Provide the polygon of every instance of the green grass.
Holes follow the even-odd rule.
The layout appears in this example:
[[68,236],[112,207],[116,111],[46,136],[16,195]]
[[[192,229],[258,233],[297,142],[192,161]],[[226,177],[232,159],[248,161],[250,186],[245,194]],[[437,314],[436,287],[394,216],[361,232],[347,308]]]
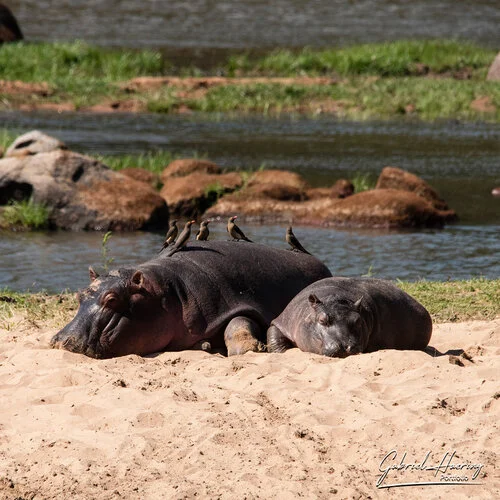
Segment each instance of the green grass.
[[377,178],[373,175],[369,173],[357,173],[350,179],[354,187],[354,192],[357,193],[368,190],[374,189],[377,182]]
[[4,44],[0,53],[0,79],[9,80],[20,80],[26,82],[46,82],[51,90],[51,95],[43,100],[54,102],[72,101],[77,108],[97,103],[102,98],[118,95],[121,91],[114,85],[118,82],[142,75],[160,75],[163,69],[161,53],[147,50],[139,51],[106,49],[92,46],[80,41],[73,42]]
[[20,136],[22,132],[17,133],[11,129],[7,129],[3,128],[4,129],[0,129],[0,158],[6,150],[12,143],[19,134]]
[[80,41],[74,42],[38,43],[28,43],[4,44],[0,53],[0,79],[11,80],[21,80],[27,82],[46,82],[50,85],[69,85],[72,81],[85,80],[105,82],[115,82],[141,75],[160,75],[164,67],[160,52],[145,50],[139,51],[106,49],[89,45]]
[[142,168],[159,175],[171,162],[179,157],[179,156],[168,151],[159,150],[138,154],[131,154],[111,156],[112,155],[97,155],[97,159],[114,170],[118,171],[127,168]]
[[[332,85],[282,85],[274,83],[264,84],[228,85],[209,89],[205,95],[197,99],[177,100],[170,94],[165,111],[170,111],[182,103],[199,112],[229,112],[271,114],[275,115],[284,112],[305,112],[312,115],[321,104],[337,103],[339,108],[337,114],[343,118],[359,119],[392,118],[406,114],[409,107],[413,107],[413,115],[425,120],[452,119],[496,121],[500,120],[500,86],[495,82],[459,81],[451,79],[424,79],[408,77],[400,78],[374,79],[363,77],[358,77],[341,83]],[[480,97],[487,97],[497,109],[491,112],[483,112],[471,108],[471,102]],[[161,98],[157,96],[155,108],[159,111]]]
[[5,206],[0,214],[0,226],[13,227],[20,227],[26,229],[45,229],[48,227],[49,217],[49,210],[42,204],[35,203],[32,199],[19,201],[12,201],[6,206]]
[[227,66],[229,74],[259,74],[279,76],[336,74],[344,76],[362,75],[397,76],[406,76],[420,73],[423,66],[436,73],[461,70],[465,68],[485,72],[496,55],[496,51],[483,48],[471,43],[446,40],[437,40],[419,41],[404,40],[377,44],[368,44],[336,49],[315,50],[308,48],[297,51],[279,49],[261,58],[254,60],[245,55],[231,57]]
[[68,293],[64,292],[58,295],[53,295],[42,292],[33,294],[29,293],[16,293],[5,288],[0,290],[0,328],[8,330],[13,329],[20,320],[15,317],[19,315],[27,322],[37,326],[50,324],[55,327],[62,327],[67,322],[77,309],[78,305],[75,294]]
[[[0,51],[0,79],[30,82],[47,82],[51,90],[48,96],[36,94],[4,94],[0,107],[15,107],[25,103],[37,104],[71,102],[78,109],[102,102],[133,99],[139,104],[139,108],[156,113],[173,113],[185,108],[204,113],[255,113],[267,115],[295,112],[305,114],[332,113],[341,118],[356,119],[387,119],[409,114],[424,120],[448,119],[500,121],[500,85],[496,82],[485,82],[485,75],[497,52],[468,42],[430,40],[426,41],[401,41],[317,50],[306,48],[298,51],[276,50],[259,59],[252,59],[244,55],[231,57],[224,68],[225,74],[242,76],[257,75],[281,76],[320,75],[340,76],[327,84],[311,85],[266,83],[210,87],[206,92],[192,93],[173,87],[127,93],[118,83],[137,76],[166,74],[170,68],[159,52],[103,49],[80,42],[66,43],[33,43],[5,44]],[[478,97],[486,97],[496,109],[489,111],[471,110],[471,103]],[[456,80],[453,74],[466,70],[470,80]],[[179,75],[194,74],[193,69],[187,66],[176,71]],[[419,77],[424,72],[429,71],[433,76]]]
[[476,278],[471,280],[439,282],[422,281],[414,282],[399,282],[400,287],[420,302],[427,308],[435,322],[457,322],[476,319],[488,320],[500,316],[500,280],[489,280],[482,278]]

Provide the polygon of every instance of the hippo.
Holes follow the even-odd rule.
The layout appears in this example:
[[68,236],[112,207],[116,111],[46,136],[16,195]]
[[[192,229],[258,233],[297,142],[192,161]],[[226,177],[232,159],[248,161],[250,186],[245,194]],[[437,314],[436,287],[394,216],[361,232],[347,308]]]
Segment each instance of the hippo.
[[4,42],[11,42],[18,41],[23,39],[23,35],[20,29],[16,19],[9,8],[5,4],[0,3],[0,45]]
[[267,333],[267,346],[269,352],[283,352],[288,349],[295,347],[307,352],[342,358],[355,354],[375,351],[381,349],[406,349],[423,350],[428,344],[432,331],[432,320],[427,310],[417,301],[389,281],[369,278],[350,278],[330,277],[318,281],[305,288],[293,299],[279,316],[272,321]]
[[132,354],[145,355],[160,351],[175,351],[198,348],[201,344],[230,355],[241,354],[247,351],[265,350],[265,334],[270,323],[300,290],[313,282],[332,275],[327,267],[313,256],[270,247],[255,243],[244,245],[228,241],[194,241],[170,257],[166,251],[138,266],[113,270],[101,278],[90,268],[90,285],[78,293],[80,305],[75,317],[51,339],[51,347],[65,349],[97,358],[106,358]]

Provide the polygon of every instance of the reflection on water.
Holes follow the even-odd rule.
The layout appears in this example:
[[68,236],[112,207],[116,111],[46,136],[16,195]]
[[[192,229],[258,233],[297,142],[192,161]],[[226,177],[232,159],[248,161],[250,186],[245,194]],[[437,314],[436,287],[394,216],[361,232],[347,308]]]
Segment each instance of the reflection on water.
[[[464,279],[481,276],[492,278],[500,278],[500,234],[495,226],[454,226],[441,231],[402,232],[317,229],[297,226],[293,230],[305,247],[324,262],[336,276],[357,276],[369,274],[382,278],[408,280],[424,279],[431,280]],[[51,292],[80,289],[88,284],[88,266],[102,267],[102,234],[92,233],[58,233],[2,233],[0,243],[0,288],[5,287],[18,291],[46,289]],[[162,245],[164,234],[144,233],[114,234],[108,243],[109,256],[115,258],[111,268],[138,264],[152,258]],[[245,233],[254,241],[280,248],[287,248],[284,238],[285,228],[274,226],[245,226]],[[227,239],[224,222],[210,224],[212,239]]]
[[192,49],[185,57],[194,58],[199,50],[210,48],[233,48],[241,49],[282,46],[336,46],[354,43],[414,38],[458,38],[475,40],[494,47],[500,46],[500,8],[498,0],[362,0],[315,0],[306,2],[302,0],[240,0],[236,2],[225,0],[185,0],[155,1],[127,0],[90,0],[75,2],[20,0],[8,0],[8,4],[18,19],[27,40],[56,40],[83,39],[99,45]]

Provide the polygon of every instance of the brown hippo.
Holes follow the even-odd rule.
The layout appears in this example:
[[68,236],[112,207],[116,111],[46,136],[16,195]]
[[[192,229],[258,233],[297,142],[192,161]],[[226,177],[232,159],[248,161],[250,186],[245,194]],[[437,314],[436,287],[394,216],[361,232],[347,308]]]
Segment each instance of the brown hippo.
[[21,40],[24,38],[18,24],[14,16],[10,10],[6,5],[0,3],[0,44],[3,42],[9,42]]
[[98,358],[104,358],[132,354],[143,355],[163,350],[173,351],[196,348],[207,341],[216,350],[226,348],[229,355],[264,349],[266,331],[272,319],[281,313],[288,303],[301,289],[317,280],[331,275],[327,267],[313,256],[269,247],[254,243],[246,245],[225,241],[195,241],[171,256],[164,252],[155,258],[136,267],[116,270],[101,278],[91,270],[91,284],[79,294],[80,306],[75,318],[52,338],[51,345]]
[[332,357],[345,357],[349,355],[385,349],[424,349],[430,340],[432,329],[431,317],[425,308],[413,298],[388,281],[366,278],[340,278],[330,277],[316,282],[302,290],[290,303],[278,317],[272,321],[267,333],[268,352],[282,352],[295,346],[302,350]]

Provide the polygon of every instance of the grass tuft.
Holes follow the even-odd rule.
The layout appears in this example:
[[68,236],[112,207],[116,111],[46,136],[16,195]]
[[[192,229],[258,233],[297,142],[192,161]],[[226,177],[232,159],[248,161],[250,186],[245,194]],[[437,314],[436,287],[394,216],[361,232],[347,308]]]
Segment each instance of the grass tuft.
[[492,319],[500,315],[500,280],[489,280],[482,278],[476,278],[469,280],[438,282],[423,281],[413,282],[400,282],[399,286],[405,291],[419,301],[427,308],[435,322],[456,322],[479,319],[484,320]]
[[351,181],[354,186],[354,192],[357,193],[375,188],[377,181],[373,174],[369,173],[361,173],[357,172],[351,180]]
[[228,74],[260,74],[278,76],[309,75],[314,76],[333,73],[344,76],[367,75],[377,75],[383,77],[397,77],[421,74],[427,72],[442,73],[452,71],[459,71],[466,68],[474,70],[483,70],[489,66],[496,54],[494,50],[482,48],[472,43],[449,40],[430,40],[424,41],[403,40],[376,44],[366,44],[337,49],[315,49],[307,48],[297,51],[278,49],[261,58],[253,60],[246,55],[239,55],[230,58],[227,65]]
[[162,56],[159,52],[148,50],[137,51],[129,50],[107,49],[93,46],[81,41],[73,42],[39,43],[20,42],[15,44],[4,44],[0,53],[0,78],[7,80],[21,80],[27,82],[46,82],[50,85],[67,86],[73,81],[82,80],[97,80],[107,82],[114,82],[128,79],[140,75],[160,75],[163,68]]
[[111,156],[112,155],[97,155],[97,159],[114,170],[118,171],[127,168],[142,168],[159,175],[172,161],[181,157],[169,151],[159,150],[138,154],[131,154]]
[[0,225],[8,227],[20,227],[24,229],[32,229],[36,230],[49,228],[49,210],[45,205],[36,203],[31,198],[28,200],[16,201],[12,201],[2,210],[0,217],[1,218]]

